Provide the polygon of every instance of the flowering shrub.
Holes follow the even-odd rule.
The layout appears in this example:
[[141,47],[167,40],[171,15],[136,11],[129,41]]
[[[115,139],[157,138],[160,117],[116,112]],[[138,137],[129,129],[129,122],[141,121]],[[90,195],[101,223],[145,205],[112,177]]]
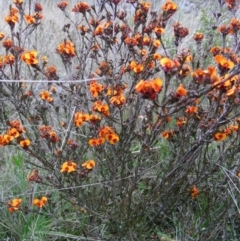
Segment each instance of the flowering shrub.
[[[238,10],[236,1],[219,1],[219,7],[227,9],[232,16],[228,25],[212,29],[218,33],[216,41],[222,40],[222,47],[208,44],[208,33],[193,32],[178,21],[171,25],[170,19],[178,9],[178,5],[170,0],[154,11],[150,2],[111,0],[96,6],[81,2],[71,6],[66,0],[56,3],[55,9],[68,23],[61,27],[65,38],[56,40],[55,47],[51,53],[61,64],[55,66],[35,43],[34,33],[38,31],[44,19],[44,7],[39,3],[31,4],[26,1],[14,0],[4,21],[10,30],[0,34],[0,40],[5,52],[0,59],[0,70],[1,124],[0,145],[5,150],[19,150],[26,156],[23,167],[32,169],[30,174],[24,171],[26,185],[33,188],[33,192],[15,193],[20,198],[12,197],[1,201],[14,216],[24,211],[25,215],[47,215],[57,222],[60,217],[63,225],[56,224],[52,229],[71,234],[73,229],[76,236],[99,240],[154,240],[158,234],[164,232],[170,236],[175,236],[176,225],[180,229],[178,235],[181,240],[218,240],[234,226],[234,236],[240,238],[237,200],[240,165],[239,149],[240,93],[239,21],[236,16]],[[172,52],[167,48],[164,41],[170,27],[173,33]],[[184,39],[191,36],[193,48],[183,47]],[[123,6],[131,6],[136,10],[132,19]],[[66,226],[68,217],[79,220]],[[204,42],[209,48],[203,48]],[[21,207],[22,199],[25,206]]]

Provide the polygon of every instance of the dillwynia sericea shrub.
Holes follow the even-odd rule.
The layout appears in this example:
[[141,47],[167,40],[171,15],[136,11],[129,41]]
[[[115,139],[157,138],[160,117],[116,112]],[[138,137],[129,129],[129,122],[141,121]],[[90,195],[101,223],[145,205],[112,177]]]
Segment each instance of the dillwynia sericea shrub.
[[[0,142],[3,159],[1,170],[3,177],[9,162],[8,153],[19,153],[14,163],[22,168],[22,176],[17,179],[13,172],[7,186],[3,187],[1,198],[2,237],[18,241],[27,219],[51,220],[46,240],[59,240],[56,233],[68,235],[63,237],[82,237],[88,240],[169,240],[161,233],[180,240],[240,240],[239,206],[240,150],[239,141],[240,108],[240,51],[238,4],[236,0],[215,1],[215,11],[212,17],[211,29],[192,32],[179,21],[173,21],[172,17],[178,10],[178,5],[170,0],[154,9],[150,2],[134,0],[118,0],[96,1],[94,5],[82,1],[72,5],[67,1],[56,2],[54,12],[62,18],[61,37],[50,38],[51,31],[44,19],[44,6],[32,1],[14,0],[6,15],[4,31],[0,33],[1,45],[0,70],[1,126]],[[39,38],[49,34],[49,46],[39,44]],[[221,25],[223,15],[226,24]],[[39,232],[47,228],[42,225]],[[16,225],[20,231],[16,232]]]

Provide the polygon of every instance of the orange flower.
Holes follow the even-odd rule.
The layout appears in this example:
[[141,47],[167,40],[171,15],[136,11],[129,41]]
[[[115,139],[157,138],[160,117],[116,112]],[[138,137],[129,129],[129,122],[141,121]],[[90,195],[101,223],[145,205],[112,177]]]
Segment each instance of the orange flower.
[[220,68],[221,69],[225,71],[227,71],[233,68],[234,67],[234,63],[230,60],[227,60],[226,58],[221,55],[216,55],[215,58],[215,60],[218,64]]
[[47,137],[50,131],[52,131],[52,127],[50,126],[41,126],[39,129],[40,134],[41,132],[41,137],[43,138]]
[[31,144],[30,140],[26,139],[21,141],[20,142],[20,146],[25,149],[27,149],[30,145]]
[[24,15],[25,19],[29,25],[34,24],[36,21],[34,17],[30,15],[25,15],[25,17]]
[[136,65],[133,69],[133,71],[137,74],[141,73],[143,71],[144,67],[142,64],[140,64]]
[[199,42],[203,40],[202,39],[204,38],[204,35],[202,33],[198,32],[196,33],[195,33],[193,37],[195,41]]
[[153,41],[153,45],[157,48],[161,45],[160,39],[159,41],[158,39]]
[[92,170],[95,166],[96,164],[94,160],[89,160],[85,161],[82,165],[82,167],[84,167],[89,170]]
[[0,32],[0,41],[4,38],[5,34],[2,32]]
[[6,55],[4,58],[5,65],[6,64],[13,65],[13,64],[15,61],[15,57],[13,55],[9,54],[10,55]]
[[67,1],[63,1],[59,3],[58,3],[57,7],[61,9],[63,12],[68,5],[68,2]]
[[23,2],[23,0],[14,0],[14,4],[22,4]]
[[49,97],[50,99],[50,95],[49,91],[46,90],[42,92],[41,91],[39,95],[42,100],[48,100]]
[[230,34],[237,33],[240,29],[240,20],[236,19],[237,18],[232,18],[230,22]]
[[164,32],[165,30],[161,27],[156,27],[154,28],[154,32],[155,32],[157,36],[161,36]]
[[167,131],[163,131],[161,134],[161,136],[165,138],[166,139],[168,139],[173,136],[174,132],[171,130]]
[[196,198],[199,194],[199,190],[197,189],[195,185],[191,188],[191,197],[192,199],[196,199]]
[[99,101],[94,102],[92,109],[94,111],[96,111],[103,114],[103,115],[108,116],[110,115],[109,108],[109,107],[105,102],[104,104],[101,100],[97,100]]
[[144,36],[142,42],[143,45],[148,46],[150,44],[150,40],[149,36]]
[[216,132],[218,133],[214,134],[214,137],[215,141],[221,141],[226,139],[227,138],[227,134],[223,132]]
[[153,59],[156,60],[160,60],[162,56],[158,53],[154,53],[153,55]]
[[101,137],[105,137],[106,134],[111,134],[115,133],[114,129],[112,127],[108,126],[103,126],[103,128],[102,126],[98,132],[98,135]]
[[188,91],[184,88],[182,84],[180,84],[176,91],[175,95],[178,99],[179,98],[183,96],[186,96]]
[[177,118],[177,126],[180,128],[186,124],[187,122],[187,118],[185,117],[179,117],[181,118]]
[[118,94],[120,95],[116,95],[110,98],[110,103],[116,106],[121,106],[125,104],[126,100],[125,96],[122,94]]
[[34,11],[39,12],[43,10],[43,8],[41,4],[39,3],[35,3],[34,10]]
[[59,141],[59,137],[57,135],[54,131],[50,131],[48,134],[49,140],[54,143],[58,142]]
[[9,144],[13,138],[11,136],[7,135],[0,135],[0,146],[5,146]]
[[192,113],[197,113],[198,108],[195,106],[190,106],[188,107],[187,107],[185,112],[190,115],[194,114]]
[[60,172],[68,172],[66,173],[74,172],[77,168],[77,164],[74,162],[70,160],[66,162],[65,162],[62,164]]
[[174,61],[167,57],[164,57],[160,59],[160,64],[165,72],[168,72],[176,68],[177,66],[178,68],[179,63],[175,61]]
[[11,213],[20,209],[20,204],[21,206],[22,199],[16,198],[10,201],[8,201],[8,209],[10,213],[11,211]]
[[78,127],[79,127],[85,122],[89,121],[90,118],[89,114],[80,112],[76,112],[74,116],[74,124]]
[[97,115],[93,114],[92,114],[90,115],[89,116],[89,121],[93,124],[94,124],[101,121],[101,117]]
[[226,35],[230,33],[230,27],[227,27],[225,24],[221,26],[218,28],[218,30],[221,34],[222,32],[222,35]]
[[44,196],[40,199],[34,199],[32,203],[33,205],[39,207],[37,208],[41,208],[47,204],[47,200],[48,200],[46,196]]
[[95,79],[94,81],[91,81],[89,85],[89,90],[91,94],[94,98],[98,97],[99,93],[101,93],[103,89],[103,85],[98,83]]
[[8,130],[7,133],[8,135],[14,138],[16,138],[20,136],[20,135],[16,128],[12,128]]
[[42,181],[42,179],[39,175],[39,171],[37,169],[33,169],[28,178],[28,182],[32,182],[41,183]]
[[73,7],[72,12],[81,13],[85,14],[87,12],[85,11],[90,11],[91,9],[91,8],[88,4],[84,2],[81,2],[79,3]]
[[222,49],[221,48],[217,46],[213,46],[210,50],[210,51],[213,55],[214,56],[215,56],[221,53]]
[[105,140],[105,138],[104,137],[100,137],[98,138],[93,138],[88,141],[88,143],[89,145],[94,147],[97,146],[104,144]]
[[132,47],[138,44],[138,41],[134,38],[127,37],[126,39],[125,37],[124,43],[131,47]]
[[16,128],[17,130],[20,134],[24,132],[25,132],[25,130],[22,126],[20,122],[21,121],[15,120],[14,121],[10,121],[9,124],[12,128]]
[[104,33],[104,30],[102,26],[97,26],[94,32],[94,36],[101,35]]
[[155,78],[157,79],[146,81],[142,80],[136,85],[135,89],[137,92],[142,94],[143,98],[146,98],[155,99],[157,95],[162,89],[162,80],[159,78]]
[[119,142],[119,136],[115,133],[109,133],[111,134],[106,134],[105,137],[109,142],[109,143],[113,145],[118,142]]
[[67,57],[72,57],[76,56],[75,49],[75,48],[74,44],[70,41],[64,41],[64,42],[58,45],[57,49],[56,49],[59,54]]
[[33,51],[25,51],[21,56],[21,60],[25,62],[28,65],[34,65],[38,64],[38,61],[36,57],[37,57],[37,51],[35,50],[31,50]]
[[17,15],[9,15],[7,16],[6,16],[5,20],[10,26],[14,26],[16,22],[17,23],[19,20]]
[[8,50],[13,46],[13,43],[11,39],[7,39],[2,42],[3,47],[7,48],[5,49]]
[[167,12],[174,13],[177,9],[177,4],[172,2],[171,0],[167,0],[167,2],[162,6],[162,10]]

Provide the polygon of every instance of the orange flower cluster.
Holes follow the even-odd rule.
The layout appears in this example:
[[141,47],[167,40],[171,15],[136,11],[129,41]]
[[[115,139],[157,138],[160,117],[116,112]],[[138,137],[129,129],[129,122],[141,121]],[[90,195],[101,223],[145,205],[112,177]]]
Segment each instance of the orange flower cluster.
[[58,77],[56,73],[57,70],[55,66],[49,66],[46,71],[45,73],[49,81],[50,80],[54,80],[58,79]]
[[21,147],[26,148],[30,145],[30,141],[21,136],[21,134],[25,132],[25,130],[21,125],[19,121],[15,120],[13,121],[11,121],[7,124],[9,124],[11,128],[7,130],[7,133],[5,134],[1,134],[0,137],[0,146],[5,146],[9,144],[15,139],[16,139],[17,143],[19,143]]
[[75,57],[75,55],[76,57],[75,48],[74,44],[70,41],[64,41],[63,43],[59,44],[56,50],[59,54],[64,56],[65,57]]
[[62,164],[60,172],[65,172],[70,173],[76,171],[77,167],[77,164],[71,160],[67,161]]
[[74,116],[74,123],[76,127],[80,127],[85,122],[89,122],[93,124],[97,122],[100,122],[101,120],[101,118],[97,115],[93,114],[89,114],[80,112],[76,112]]
[[53,131],[51,126],[41,126],[39,129],[39,131],[41,135],[42,138],[47,138],[50,142],[55,143],[59,141],[59,137],[57,136],[56,132]]
[[7,65],[13,65],[15,61],[15,57],[11,54],[4,56],[0,56],[0,69],[5,67]]
[[114,144],[118,142],[119,142],[119,137],[117,133],[116,133],[112,127],[107,126],[103,126],[99,131],[98,133],[99,137],[103,137],[104,138],[108,141],[109,141],[109,143],[113,145]]
[[117,133],[116,133],[112,127],[106,126],[102,126],[98,133],[98,138],[94,138],[90,139],[88,143],[89,143],[90,146],[98,146],[103,144],[106,140],[112,145],[113,145],[118,142],[119,142],[119,137]]
[[96,164],[94,160],[89,160],[85,161],[82,165],[82,167],[86,168],[88,170],[92,170],[95,166]]
[[175,23],[173,27],[174,27],[174,34],[176,38],[177,39],[181,39],[185,37],[189,34],[189,30],[181,25],[182,24],[178,22],[176,23]]
[[40,132],[42,138],[46,138],[48,135],[51,130],[52,132],[52,127],[50,126],[44,126],[46,125],[42,126],[39,128],[39,132]]
[[10,6],[10,10],[9,15],[8,14],[5,18],[5,21],[9,24],[11,28],[14,28],[15,24],[19,21],[18,16],[18,11],[19,13],[18,9],[11,7]]
[[157,95],[162,89],[162,80],[159,78],[157,78],[152,80],[146,81],[142,80],[137,84],[135,88],[136,92],[140,93],[144,99],[145,98],[154,100],[157,96]]
[[162,10],[165,12],[169,13],[173,13],[177,11],[178,7],[176,3],[172,2],[171,0],[167,0],[167,2],[162,6]]
[[105,116],[110,116],[109,105],[108,107],[107,103],[104,103],[100,100],[96,101],[93,103],[93,105],[92,110],[103,114]]
[[135,14],[134,17],[134,21],[135,23],[139,22],[140,23],[145,21],[147,17],[147,14],[151,6],[151,3],[149,2],[143,2],[139,4],[139,8],[137,9]]
[[49,101],[47,102],[51,103],[53,102],[53,98],[51,96],[49,91],[46,90],[39,93],[40,98],[44,101]]
[[121,85],[123,86],[117,85],[116,84],[113,88],[111,87],[107,87],[106,94],[107,96],[111,96],[110,101],[110,103],[114,105],[119,107],[120,106],[124,105],[126,101],[126,98],[123,93],[127,86],[128,85]]
[[173,59],[175,60],[171,60],[171,59],[167,57],[164,57],[160,59],[160,64],[162,68],[165,71],[163,72],[170,73],[175,73],[180,65],[180,64],[177,60]]
[[100,84],[95,80],[93,81],[91,81],[89,85],[89,90],[91,94],[94,98],[97,98],[102,91],[104,89],[102,84]]
[[81,127],[79,126],[83,125],[84,122],[88,122],[90,119],[90,115],[85,113],[80,112],[76,112],[74,116],[74,123],[76,126],[77,127]]
[[194,72],[193,71],[192,76],[195,82],[198,83],[205,83],[207,84],[216,82],[220,79],[218,75],[217,74],[216,68],[212,66],[209,66],[206,70],[198,69]]
[[48,200],[46,196],[44,196],[40,199],[34,199],[32,203],[33,205],[39,208],[41,208],[47,204],[47,200]]
[[21,60],[25,62],[28,65],[34,66],[34,65],[38,64],[37,55],[38,54],[36,50],[31,50],[33,51],[25,51],[21,56]]
[[65,10],[68,5],[68,2],[67,1],[63,1],[59,3],[58,3],[57,7],[60,8],[63,12]]
[[16,198],[10,201],[8,201],[8,211],[11,213],[20,209],[20,204],[21,206],[22,199]]
[[72,12],[80,13],[85,14],[87,10],[88,12],[92,9],[91,8],[88,4],[84,2],[81,2],[79,3],[73,7]]

